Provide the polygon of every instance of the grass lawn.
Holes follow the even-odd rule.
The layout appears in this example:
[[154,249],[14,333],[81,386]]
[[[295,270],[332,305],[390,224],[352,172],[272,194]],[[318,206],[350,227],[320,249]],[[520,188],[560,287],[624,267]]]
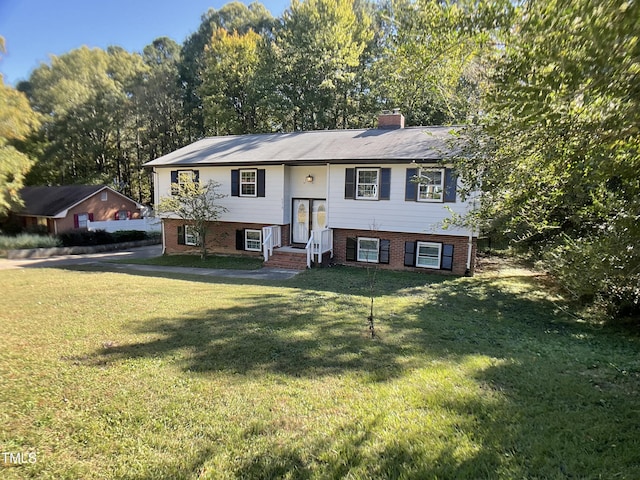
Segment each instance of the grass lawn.
[[368,309],[366,270],[339,267],[307,271],[286,282],[257,284],[246,280],[154,277],[120,272],[31,269],[1,271],[0,398],[2,452],[24,453],[25,464],[0,466],[1,478],[77,479],[322,478],[491,479],[640,478],[640,339],[627,333],[590,327],[557,309],[563,303],[530,272],[516,268],[487,271],[470,279],[379,271],[376,307],[378,338],[370,339],[366,324]]
[[139,264],[165,266],[174,266],[200,268],[221,269],[230,269],[253,270],[262,268],[264,260],[260,257],[234,256],[211,255],[203,260],[199,255],[165,255],[146,259],[137,259],[115,260],[110,263]]

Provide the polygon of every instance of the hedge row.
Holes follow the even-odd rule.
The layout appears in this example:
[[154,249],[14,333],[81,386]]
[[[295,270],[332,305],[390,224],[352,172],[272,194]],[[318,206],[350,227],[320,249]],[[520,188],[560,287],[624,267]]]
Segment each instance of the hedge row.
[[157,234],[134,230],[124,230],[111,233],[104,230],[89,231],[79,230],[74,230],[57,235],[64,247],[79,246],[91,246],[143,240],[154,238]]

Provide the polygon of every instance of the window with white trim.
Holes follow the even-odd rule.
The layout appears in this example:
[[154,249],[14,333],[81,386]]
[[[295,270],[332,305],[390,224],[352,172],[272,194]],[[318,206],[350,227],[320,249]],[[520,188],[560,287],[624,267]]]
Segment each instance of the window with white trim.
[[380,240],[375,238],[358,237],[357,246],[357,260],[361,262],[374,263],[379,263],[379,244]]
[[380,171],[379,169],[356,169],[356,199],[361,199],[378,200],[378,191]]
[[185,225],[184,235],[185,245],[197,246],[198,242],[198,234],[194,226],[192,225]]
[[101,192],[101,201],[107,201],[108,199],[108,193],[105,189],[105,191]]
[[247,229],[245,232],[245,250],[252,251],[262,251],[262,230],[251,230]]
[[88,226],[89,215],[86,213],[80,213],[82,214],[78,214],[78,228],[87,228]]
[[184,170],[182,171],[178,171],[178,182],[179,188],[181,188],[188,184],[192,184],[195,180],[195,176],[194,171],[190,170]]
[[444,180],[444,170],[440,169],[419,170],[420,183],[418,185],[418,195],[417,200],[424,202],[443,202]]
[[429,242],[417,242],[416,257],[416,267],[439,269],[441,256],[442,244]]
[[240,170],[240,190],[239,192],[240,196],[248,196],[253,197],[257,196],[257,170]]

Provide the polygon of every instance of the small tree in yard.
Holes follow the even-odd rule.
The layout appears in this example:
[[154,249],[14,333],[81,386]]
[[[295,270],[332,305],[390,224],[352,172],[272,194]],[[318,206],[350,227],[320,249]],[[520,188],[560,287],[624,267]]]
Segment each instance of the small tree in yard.
[[189,223],[196,235],[196,245],[201,248],[201,258],[205,259],[207,255],[207,236],[209,232],[210,222],[214,222],[219,218],[220,214],[226,212],[227,208],[217,203],[219,199],[227,196],[216,191],[220,184],[210,180],[204,185],[185,176],[180,178],[178,183],[172,184],[172,195],[161,199],[160,203],[156,207],[157,212],[175,215]]

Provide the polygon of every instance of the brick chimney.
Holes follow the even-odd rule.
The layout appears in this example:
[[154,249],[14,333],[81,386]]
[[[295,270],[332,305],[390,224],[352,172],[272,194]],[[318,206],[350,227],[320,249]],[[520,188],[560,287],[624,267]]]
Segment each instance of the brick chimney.
[[405,124],[405,117],[401,114],[399,109],[394,109],[392,112],[388,111],[383,111],[378,117],[378,129],[399,129],[404,128]]

